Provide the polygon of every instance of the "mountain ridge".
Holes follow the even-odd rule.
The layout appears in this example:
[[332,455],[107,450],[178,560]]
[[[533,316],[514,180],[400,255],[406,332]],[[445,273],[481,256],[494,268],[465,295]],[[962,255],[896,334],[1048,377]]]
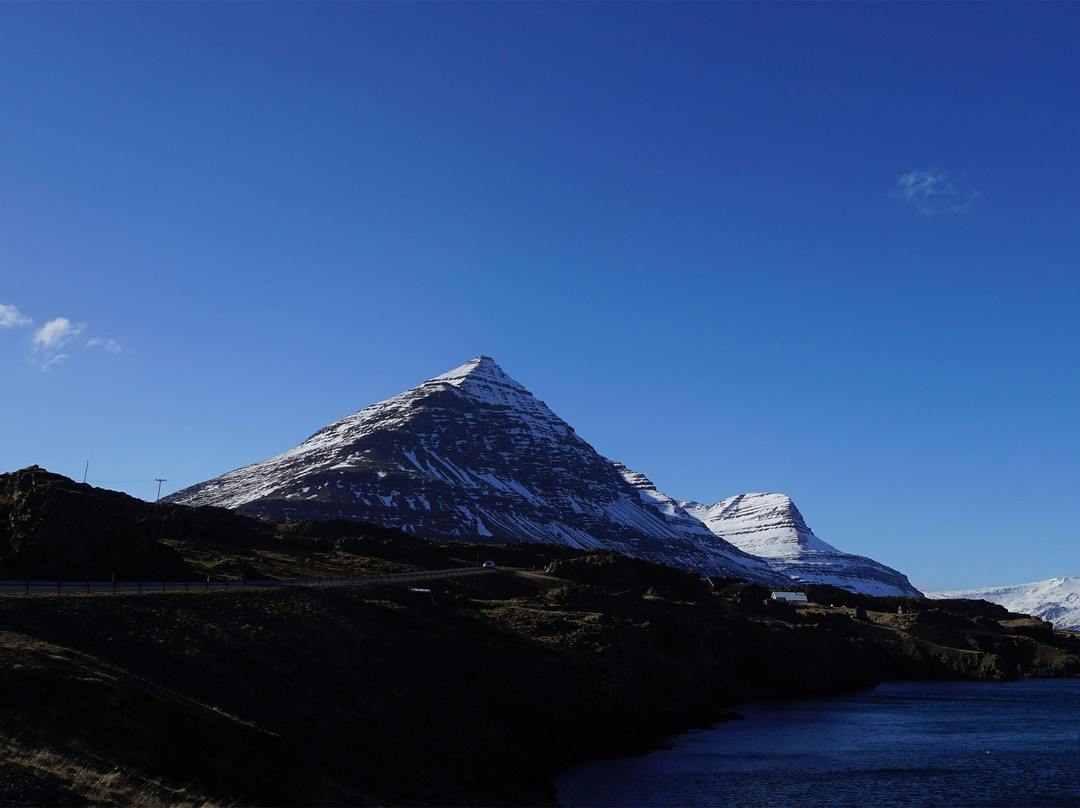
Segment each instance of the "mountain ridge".
[[[775,562],[748,552],[710,529],[678,501],[658,491],[648,478],[600,455],[567,424],[488,356],[481,356],[324,427],[293,449],[172,494],[163,501],[194,505],[217,505],[248,515],[285,519],[361,518],[418,535],[493,542],[523,540],[562,544],[585,549],[611,549],[628,555],[719,576],[745,578],[776,586],[799,582]],[[908,583],[887,594],[918,594]]]
[[1048,622],[1060,629],[1080,632],[1080,576],[1065,576],[1025,584],[925,593],[929,599],[962,599],[983,600],[1001,605],[1012,611],[1030,614]]

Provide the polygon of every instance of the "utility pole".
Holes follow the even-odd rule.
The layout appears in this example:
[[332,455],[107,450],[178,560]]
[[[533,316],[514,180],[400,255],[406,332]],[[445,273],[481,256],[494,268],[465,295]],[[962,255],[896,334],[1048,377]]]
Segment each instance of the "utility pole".
[[82,481],[85,485],[87,476],[88,470],[89,461],[87,459],[86,464],[84,470],[84,476]]
[[163,478],[154,478],[158,484],[158,488],[156,501],[160,499],[161,484],[167,480]]

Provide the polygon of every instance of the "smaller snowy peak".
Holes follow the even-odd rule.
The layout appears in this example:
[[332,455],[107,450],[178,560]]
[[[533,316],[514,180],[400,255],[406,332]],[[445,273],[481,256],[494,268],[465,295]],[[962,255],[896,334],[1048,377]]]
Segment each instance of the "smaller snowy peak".
[[646,475],[628,468],[622,463],[611,461],[615,469],[630,486],[636,490],[642,504],[661,515],[665,524],[677,527],[698,551],[720,558],[728,568],[728,574],[773,585],[791,584],[791,579],[786,574],[772,569],[767,560],[745,552],[708,528],[697,516],[686,509],[683,501],[676,500],[659,491],[654,484]]
[[709,506],[689,501],[678,501],[684,511],[702,521],[710,531],[742,551],[764,559],[773,569],[806,583],[825,583],[873,595],[920,596],[904,575],[871,559],[842,552],[815,536],[790,498],[781,493],[751,493],[728,498]]
[[927,597],[937,599],[971,599],[984,600],[1001,605],[1013,612],[1031,615],[1047,621],[1064,630],[1080,631],[1080,576],[1054,578],[1043,581],[1009,586],[927,593]]
[[689,513],[699,519],[712,531],[746,552],[767,558],[794,555],[809,551],[838,552],[835,548],[816,537],[806,524],[802,515],[788,496],[780,493],[749,493],[728,498],[709,506],[690,501],[680,501],[680,505]]

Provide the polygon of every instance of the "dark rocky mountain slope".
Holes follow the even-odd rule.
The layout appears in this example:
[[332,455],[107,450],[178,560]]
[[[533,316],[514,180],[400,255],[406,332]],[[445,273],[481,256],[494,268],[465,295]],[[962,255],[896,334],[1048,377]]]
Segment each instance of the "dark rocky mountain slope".
[[607,549],[708,574],[721,574],[777,583],[787,580],[761,560],[715,536],[671,499],[627,479],[627,470],[597,453],[573,429],[487,357],[480,357],[395,397],[366,408],[323,429],[290,451],[167,496],[168,502],[225,507],[247,515],[286,520],[357,518],[427,537],[493,542],[526,541],[563,544],[579,548]]

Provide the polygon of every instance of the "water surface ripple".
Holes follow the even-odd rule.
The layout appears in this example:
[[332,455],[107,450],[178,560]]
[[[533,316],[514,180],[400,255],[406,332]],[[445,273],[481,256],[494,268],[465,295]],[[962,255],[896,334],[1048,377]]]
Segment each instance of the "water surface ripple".
[[671,747],[640,757],[590,763],[566,772],[557,781],[559,803],[570,808],[599,808],[612,806],[929,806],[1080,806],[1080,680],[1026,680],[1012,683],[887,683],[869,691],[829,698],[755,703],[738,708],[745,719],[678,737]]

